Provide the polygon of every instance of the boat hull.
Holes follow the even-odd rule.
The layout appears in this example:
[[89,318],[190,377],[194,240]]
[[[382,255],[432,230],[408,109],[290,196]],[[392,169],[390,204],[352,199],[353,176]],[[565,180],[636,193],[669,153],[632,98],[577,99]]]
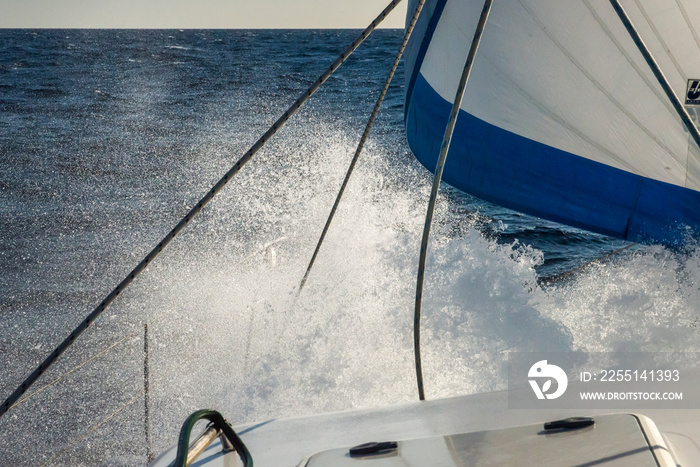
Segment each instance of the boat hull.
[[[572,417],[599,417],[603,415],[630,412],[619,410],[508,409],[508,391],[502,391],[429,401],[417,402],[368,410],[361,410],[276,420],[237,427],[237,431],[253,456],[256,466],[281,466],[306,465],[305,460],[317,453],[335,448],[350,447],[370,442],[413,440],[458,434],[484,432],[542,423]],[[644,416],[649,417],[666,437],[669,445],[680,464],[686,466],[698,465],[700,454],[696,444],[700,436],[700,427],[697,422],[700,410],[644,410]],[[196,465],[226,466],[239,457],[235,452],[223,454],[219,443],[215,442]],[[175,449],[165,453],[151,465],[155,467],[166,467],[175,457]],[[554,462],[548,465],[571,465],[567,460],[566,451],[557,451],[560,455],[560,463]],[[500,465],[497,458],[488,458],[474,465]],[[623,460],[628,447],[623,444],[616,446]],[[408,458],[409,465],[426,465],[419,462],[410,464],[412,459]]]

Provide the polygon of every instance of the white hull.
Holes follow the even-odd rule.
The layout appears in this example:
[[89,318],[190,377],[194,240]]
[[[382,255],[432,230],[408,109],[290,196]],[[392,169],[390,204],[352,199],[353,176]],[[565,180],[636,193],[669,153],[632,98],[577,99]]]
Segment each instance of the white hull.
[[[489,431],[536,424],[540,426],[544,422],[577,416],[599,417],[611,413],[627,413],[631,411],[589,410],[528,410],[508,408],[508,392],[502,391],[372,409],[277,420],[237,427],[238,432],[250,451],[256,466],[290,466],[305,465],[305,460],[317,453],[338,448],[345,449],[368,442],[413,440],[465,433]],[[682,466],[700,466],[700,452],[697,447],[700,443],[700,410],[646,410],[643,414],[651,419],[665,438],[665,442]],[[208,462],[199,465],[224,466],[237,459],[236,453],[220,455],[221,445],[216,441],[200,459]],[[547,449],[553,449],[561,461],[546,464],[564,466],[571,465],[568,448],[560,450],[555,442]],[[169,465],[176,455],[172,449],[151,465],[160,467]],[[537,460],[541,455],[539,448],[529,453],[532,461],[519,465],[540,465]],[[473,465],[499,465],[488,458],[480,459],[476,452]],[[629,447],[619,442],[618,451],[623,458]],[[407,459],[405,465],[429,465]],[[610,463],[605,465],[631,465]],[[587,446],[593,451],[597,446]],[[366,462],[365,466],[371,467],[372,463]],[[431,464],[436,465],[460,465],[456,464]]]

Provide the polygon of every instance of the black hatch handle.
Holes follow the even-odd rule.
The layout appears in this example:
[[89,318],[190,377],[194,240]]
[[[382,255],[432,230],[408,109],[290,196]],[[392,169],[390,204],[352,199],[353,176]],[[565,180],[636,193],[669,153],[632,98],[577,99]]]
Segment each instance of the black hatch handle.
[[593,418],[587,417],[572,417],[570,418],[548,422],[544,424],[544,431],[563,430],[578,429],[594,425],[595,422]]

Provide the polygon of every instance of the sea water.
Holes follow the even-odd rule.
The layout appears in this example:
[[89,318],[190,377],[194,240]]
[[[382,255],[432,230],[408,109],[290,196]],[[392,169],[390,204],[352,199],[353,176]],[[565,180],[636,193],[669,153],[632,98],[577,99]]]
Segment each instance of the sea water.
[[[402,31],[380,29],[359,50],[27,393],[32,395],[0,418],[0,458],[10,465],[138,465],[146,462],[148,430],[152,453],[174,445],[182,422],[194,409],[215,408],[235,425],[281,417],[416,401],[412,327],[419,244],[432,177],[411,155],[403,131],[403,78],[401,66],[304,290],[298,294],[300,281],[400,41]],[[1,30],[0,39],[0,396],[4,400],[129,272],[348,45],[359,32],[344,30],[270,31],[156,30]],[[428,399],[505,388],[507,351],[698,350],[696,327],[700,262],[694,244],[675,252],[656,246],[636,246],[602,260],[594,260],[625,247],[625,243],[504,210],[443,186],[430,243],[423,308],[423,362]],[[147,424],[144,382],[145,366],[149,376]]]

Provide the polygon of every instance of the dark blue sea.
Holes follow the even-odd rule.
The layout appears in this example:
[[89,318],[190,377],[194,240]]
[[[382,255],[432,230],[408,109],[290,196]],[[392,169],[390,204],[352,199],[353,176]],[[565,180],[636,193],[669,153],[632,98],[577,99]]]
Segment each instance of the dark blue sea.
[[[414,401],[412,318],[419,245],[432,177],[411,155],[403,130],[403,71],[400,67],[307,284],[299,296],[296,290],[403,35],[401,30],[378,30],[114,303],[0,421],[0,458],[8,465],[138,465],[175,442],[182,422],[194,409],[218,408],[234,425],[280,417]],[[0,397],[4,400],[23,380],[140,261],[356,37],[354,30],[0,30]],[[649,351],[695,347],[700,262],[694,248],[681,252],[639,245],[605,258],[628,244],[505,210],[444,186],[439,200],[429,252],[424,303],[425,388],[431,398],[504,388],[503,364],[506,352],[542,349],[600,351],[620,348]],[[144,365],[148,360],[149,394],[144,391]],[[150,448],[144,418],[148,399]]]

